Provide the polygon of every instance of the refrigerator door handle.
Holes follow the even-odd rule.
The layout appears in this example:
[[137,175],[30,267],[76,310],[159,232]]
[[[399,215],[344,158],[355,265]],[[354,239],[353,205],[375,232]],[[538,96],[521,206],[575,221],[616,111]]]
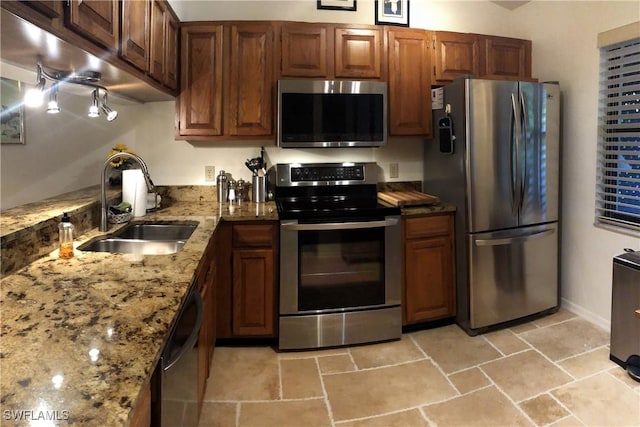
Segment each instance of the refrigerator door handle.
[[527,128],[528,112],[526,106],[525,93],[520,92],[521,121],[522,143],[524,154],[523,161],[519,164],[521,174],[520,197],[520,202],[519,207],[521,212],[524,209],[526,201],[526,197],[525,196],[528,184],[527,163],[527,150],[529,145],[527,137],[528,135]]
[[520,118],[518,114],[518,107],[515,93],[511,93],[511,104],[512,108],[510,120],[510,173],[511,205],[513,214],[517,215],[519,210],[520,202],[517,197],[517,191],[520,187],[518,184],[519,171],[520,131]]
[[492,246],[509,245],[515,243],[520,243],[531,240],[547,236],[552,234],[556,231],[553,229],[546,229],[548,230],[539,231],[531,233],[508,238],[494,239],[483,239],[475,240],[475,246]]

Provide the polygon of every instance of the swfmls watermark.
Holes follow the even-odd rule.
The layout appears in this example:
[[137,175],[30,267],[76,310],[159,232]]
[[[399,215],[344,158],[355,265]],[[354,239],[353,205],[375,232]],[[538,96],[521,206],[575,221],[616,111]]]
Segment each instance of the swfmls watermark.
[[69,419],[69,410],[2,410],[2,417],[4,420],[23,421],[63,421]]

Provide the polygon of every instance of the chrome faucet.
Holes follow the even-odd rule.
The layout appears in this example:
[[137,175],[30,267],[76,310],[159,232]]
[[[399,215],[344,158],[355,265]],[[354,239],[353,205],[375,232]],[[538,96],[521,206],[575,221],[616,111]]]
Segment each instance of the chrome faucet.
[[147,188],[148,192],[152,192],[154,188],[154,185],[150,177],[147,165],[142,158],[134,154],[126,152],[118,152],[107,158],[104,164],[101,176],[101,219],[99,231],[104,232],[108,231],[108,225],[107,216],[108,208],[107,204],[105,183],[106,179],[106,172],[111,162],[119,158],[128,158],[134,160],[140,165]]

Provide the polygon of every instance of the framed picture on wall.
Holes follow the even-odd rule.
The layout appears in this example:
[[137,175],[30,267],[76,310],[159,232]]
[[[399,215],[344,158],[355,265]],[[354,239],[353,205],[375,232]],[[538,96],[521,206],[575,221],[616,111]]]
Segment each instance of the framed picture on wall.
[[352,11],[356,11],[356,0],[317,0],[317,9],[333,10]]
[[0,103],[1,107],[0,122],[0,143],[5,144],[25,144],[24,133],[24,105],[22,101],[23,97],[23,86],[21,82],[6,78],[0,78]]
[[375,0],[375,25],[392,25],[409,27],[409,0]]

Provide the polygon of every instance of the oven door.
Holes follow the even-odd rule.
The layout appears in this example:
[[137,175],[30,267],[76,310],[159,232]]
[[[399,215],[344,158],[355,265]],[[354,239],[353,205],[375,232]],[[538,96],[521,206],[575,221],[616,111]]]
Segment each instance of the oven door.
[[284,315],[339,312],[387,306],[400,304],[401,280],[401,230],[399,215],[366,220],[322,221],[282,220],[280,224],[280,314]]

